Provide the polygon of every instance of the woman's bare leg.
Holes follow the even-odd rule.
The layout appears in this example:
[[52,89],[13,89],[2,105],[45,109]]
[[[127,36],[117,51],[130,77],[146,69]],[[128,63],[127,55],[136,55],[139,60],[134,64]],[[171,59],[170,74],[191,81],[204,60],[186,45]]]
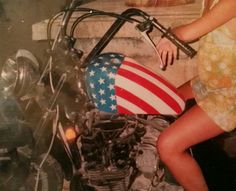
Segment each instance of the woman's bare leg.
[[178,88],[178,93],[182,95],[183,96],[185,100],[190,99],[194,97],[190,83],[191,82],[188,82],[184,84]]
[[202,173],[200,168],[196,161],[186,151],[189,147],[216,136],[224,132],[224,131],[217,126],[206,114],[200,107],[196,105],[187,112],[176,121],[161,134],[158,139],[157,146],[161,159],[166,165],[172,173],[178,182],[188,191],[207,191],[208,189]]

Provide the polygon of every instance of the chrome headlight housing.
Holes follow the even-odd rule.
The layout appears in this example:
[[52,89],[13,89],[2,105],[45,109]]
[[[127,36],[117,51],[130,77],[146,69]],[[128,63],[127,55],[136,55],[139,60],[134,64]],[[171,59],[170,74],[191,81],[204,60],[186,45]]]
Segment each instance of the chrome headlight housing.
[[10,58],[4,63],[2,68],[1,77],[2,83],[1,81],[2,90],[5,95],[13,95],[17,97],[21,97],[26,95],[30,93],[31,91],[35,86],[39,78],[39,64],[37,60],[32,53],[26,50],[22,49],[20,49]]

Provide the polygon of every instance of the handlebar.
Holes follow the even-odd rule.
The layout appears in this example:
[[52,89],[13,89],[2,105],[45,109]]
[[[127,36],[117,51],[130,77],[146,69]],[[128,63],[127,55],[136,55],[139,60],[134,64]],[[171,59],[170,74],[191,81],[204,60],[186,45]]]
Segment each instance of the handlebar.
[[168,39],[174,44],[182,51],[191,58],[195,56],[197,52],[197,51],[192,48],[189,44],[179,39],[175,34],[171,32],[170,28],[167,29],[163,26],[154,18],[153,17],[153,22],[152,22],[155,28],[156,28],[161,32],[163,33],[162,37],[166,37]]
[[66,35],[66,31],[68,23],[76,7],[76,6],[81,5],[83,0],[72,0],[67,9],[67,11],[65,11],[65,13],[63,17],[63,21],[61,25],[61,32],[62,36],[65,36]]
[[[144,12],[138,9],[132,8],[125,10],[124,12],[120,14],[121,18],[117,18],[117,19],[111,26],[99,41],[90,53],[89,53],[81,67],[86,67],[89,62],[97,55],[101,53],[101,52],[112,39],[119,30],[125,23],[130,17],[135,16],[139,16],[144,17]],[[124,18],[126,19],[121,19]]]
[[[144,19],[144,22],[148,22],[150,25],[158,30],[163,34],[162,36],[167,38],[168,39],[174,44],[183,52],[191,58],[195,56],[197,52],[187,43],[179,39],[176,35],[171,32],[170,28],[166,28],[162,25],[159,23],[157,19],[149,15],[145,12],[139,9],[133,8],[131,8],[126,10],[122,13],[118,15],[119,14],[115,14],[116,19],[117,18],[107,31],[92,50],[85,59],[81,67],[86,67],[89,62],[96,56],[102,52],[102,51],[124,24],[126,21],[134,22],[132,21],[139,22],[141,25],[143,21],[139,21],[135,19],[131,18],[134,16],[142,17]],[[80,9],[84,11],[83,9],[78,6],[82,4],[82,0],[72,0],[68,8],[65,12],[62,20],[61,31],[61,35],[62,37],[66,36],[66,30],[71,16],[75,10],[80,10]],[[96,14],[91,14],[91,16],[98,15],[100,14],[98,13],[104,14],[104,12],[100,11],[97,10]],[[89,17],[90,13],[86,16]],[[109,15],[112,16],[111,12]],[[86,9],[87,11],[90,9]],[[94,12],[95,10],[91,11]]]
[[143,18],[147,21],[151,21],[151,24],[157,29],[168,39],[172,42],[182,51],[187,55],[192,58],[196,53],[196,52],[191,46],[177,38],[171,31],[171,30],[166,28],[160,24],[157,20],[149,15],[145,12],[139,9],[133,8],[131,8],[124,11],[124,12],[120,14],[121,17],[116,19],[116,20],[107,31],[88,55],[85,59],[84,62],[81,67],[86,67],[89,62],[97,55],[101,53],[102,51],[115,35],[128,19],[129,21],[131,17],[135,16],[139,16]]

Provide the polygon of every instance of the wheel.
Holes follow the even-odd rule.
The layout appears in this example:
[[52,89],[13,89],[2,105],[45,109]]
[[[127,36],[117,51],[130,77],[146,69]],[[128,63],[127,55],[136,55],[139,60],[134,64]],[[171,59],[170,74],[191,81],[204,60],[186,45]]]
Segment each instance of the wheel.
[[[63,186],[64,175],[60,165],[53,157],[49,155],[45,161],[39,174],[38,184],[38,188],[37,191],[61,191]],[[36,167],[40,164],[43,159],[45,155],[43,154],[36,160],[35,164],[33,164],[31,169],[24,185],[20,190],[21,191],[30,191],[35,190],[37,175],[37,171]]]
[[88,185],[86,185],[85,181],[83,181],[79,175],[77,175],[73,177],[70,183],[70,191],[94,191],[96,190],[92,187]]

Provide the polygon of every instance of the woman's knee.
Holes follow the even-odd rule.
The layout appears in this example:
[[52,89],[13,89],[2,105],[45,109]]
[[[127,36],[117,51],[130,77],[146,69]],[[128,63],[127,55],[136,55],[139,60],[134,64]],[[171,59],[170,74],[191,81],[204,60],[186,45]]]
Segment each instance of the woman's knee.
[[160,135],[157,140],[157,150],[159,154],[160,158],[163,162],[168,162],[170,160],[171,156],[172,156],[177,152],[179,152],[176,149],[177,146],[172,139],[172,137],[170,136],[164,134],[166,133],[164,133]]

